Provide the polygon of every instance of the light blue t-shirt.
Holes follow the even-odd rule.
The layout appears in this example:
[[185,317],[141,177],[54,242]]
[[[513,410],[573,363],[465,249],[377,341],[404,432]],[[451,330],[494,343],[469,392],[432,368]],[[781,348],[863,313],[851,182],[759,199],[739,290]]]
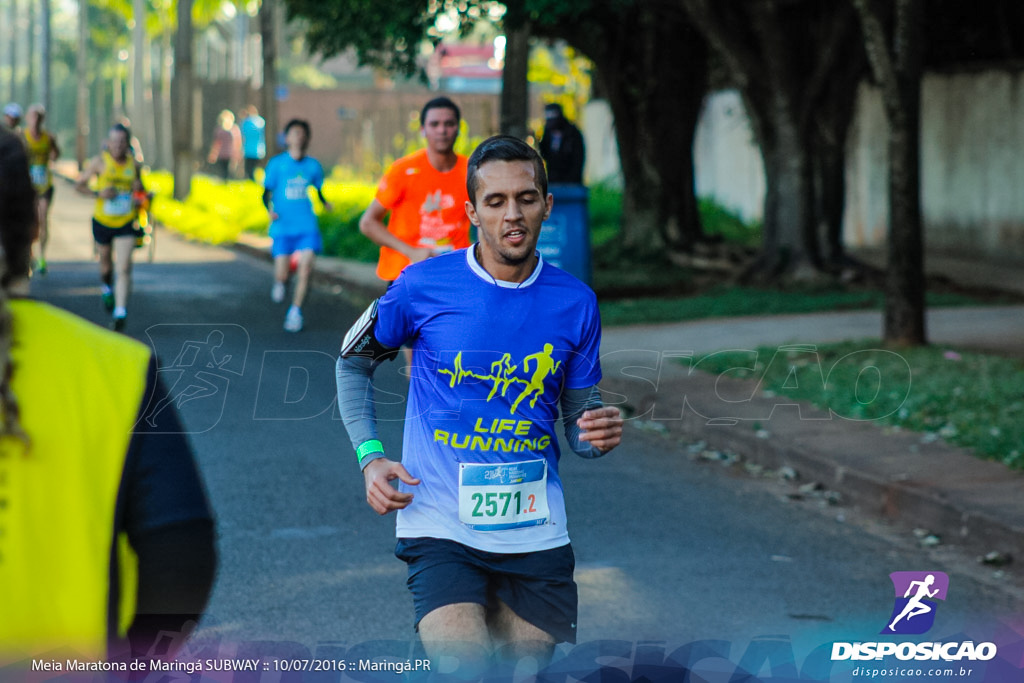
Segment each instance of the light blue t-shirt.
[[265,120],[259,116],[252,116],[243,120],[240,129],[242,140],[242,145],[243,157],[247,159],[263,159],[266,154],[265,125]]
[[404,434],[403,465],[422,482],[416,486],[400,485],[400,489],[414,494],[413,502],[396,516],[398,538],[430,537],[449,539],[480,550],[503,553],[533,552],[562,546],[569,542],[561,482],[558,471],[559,453],[556,432],[562,390],[592,387],[601,379],[599,359],[600,321],[595,294],[576,278],[540,260],[531,278],[520,284],[497,282],[475,261],[472,248],[439,256],[406,268],[380,301],[375,333],[380,342],[393,348],[407,342],[413,347],[413,358]]
[[295,235],[318,231],[318,223],[308,193],[310,185],[320,191],[324,181],[324,174],[321,164],[314,158],[307,156],[297,161],[286,152],[272,158],[267,164],[264,185],[266,189],[271,191],[271,205],[279,218],[270,225],[270,236]]

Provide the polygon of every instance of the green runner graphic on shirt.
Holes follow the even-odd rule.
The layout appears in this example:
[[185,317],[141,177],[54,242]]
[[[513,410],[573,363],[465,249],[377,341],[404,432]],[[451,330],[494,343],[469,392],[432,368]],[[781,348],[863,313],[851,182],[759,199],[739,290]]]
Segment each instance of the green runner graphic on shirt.
[[491,363],[489,375],[480,374],[463,368],[461,351],[455,358],[452,369],[441,368],[436,372],[449,377],[449,386],[453,388],[461,383],[468,377],[493,384],[487,399],[488,402],[497,395],[506,396],[509,388],[514,384],[523,388],[511,405],[510,413],[515,414],[521,402],[530,396],[530,408],[535,407],[538,400],[545,392],[544,380],[558,372],[561,366],[561,361],[555,361],[552,356],[554,348],[552,344],[545,343],[542,351],[526,356],[522,361],[522,371],[529,374],[532,360],[534,368],[529,378],[515,376],[519,366],[511,364],[511,354],[506,353],[497,361]]

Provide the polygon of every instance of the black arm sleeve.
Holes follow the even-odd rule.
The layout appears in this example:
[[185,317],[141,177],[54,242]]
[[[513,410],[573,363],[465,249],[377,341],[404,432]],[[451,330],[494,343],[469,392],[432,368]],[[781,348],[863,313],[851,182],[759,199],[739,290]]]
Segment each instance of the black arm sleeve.
[[213,518],[185,431],[171,405],[166,408],[157,432],[143,418],[148,407],[159,403],[167,394],[157,378],[155,359],[150,362],[147,391],[129,447],[118,502],[118,520],[138,558],[139,577],[136,616],[128,634],[134,651],[145,653],[161,632],[179,633],[190,622],[197,621],[209,599],[216,567],[215,533]]
[[588,388],[576,389],[565,389],[562,394],[560,403],[563,420],[564,434],[572,450],[578,455],[585,458],[596,458],[605,454],[587,442],[580,441],[581,430],[577,423],[580,416],[587,410],[604,406],[597,385]]

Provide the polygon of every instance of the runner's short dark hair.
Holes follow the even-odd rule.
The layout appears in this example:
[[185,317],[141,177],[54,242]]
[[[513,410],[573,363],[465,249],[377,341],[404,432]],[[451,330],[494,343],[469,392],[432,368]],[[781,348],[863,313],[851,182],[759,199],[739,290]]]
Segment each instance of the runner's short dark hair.
[[420,120],[421,128],[425,123],[427,112],[432,109],[441,108],[452,110],[455,114],[457,123],[461,121],[461,113],[459,108],[452,100],[447,97],[442,96],[430,100],[422,107],[420,115]]
[[476,192],[478,184],[478,170],[484,164],[491,161],[527,161],[532,162],[535,168],[537,183],[542,195],[546,196],[548,192],[548,182],[542,158],[535,149],[520,139],[512,136],[498,135],[487,139],[476,148],[470,157],[467,170],[467,192],[471,203],[476,204]]
[[297,118],[293,118],[285,124],[283,131],[286,136],[291,127],[297,126],[301,127],[305,132],[307,140],[311,137],[311,128],[307,120]]
[[117,132],[124,133],[129,144],[131,143],[132,136],[129,128],[124,124],[119,122],[112,125],[109,132]]

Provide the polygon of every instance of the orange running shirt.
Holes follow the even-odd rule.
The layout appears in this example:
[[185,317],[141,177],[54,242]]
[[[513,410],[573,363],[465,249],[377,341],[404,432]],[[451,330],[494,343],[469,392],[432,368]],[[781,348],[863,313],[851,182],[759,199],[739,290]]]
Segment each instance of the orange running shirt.
[[[380,204],[391,212],[388,228],[390,232],[410,246],[433,248],[442,251],[465,248],[470,245],[469,233],[470,223],[465,211],[465,203],[468,199],[466,184],[468,159],[458,154],[456,166],[450,171],[442,173],[433,168],[429,162],[426,150],[421,150],[398,160],[387,170],[378,187],[375,197]],[[410,262],[403,254],[386,247],[381,247],[377,271],[377,276],[386,281],[393,281]]]

